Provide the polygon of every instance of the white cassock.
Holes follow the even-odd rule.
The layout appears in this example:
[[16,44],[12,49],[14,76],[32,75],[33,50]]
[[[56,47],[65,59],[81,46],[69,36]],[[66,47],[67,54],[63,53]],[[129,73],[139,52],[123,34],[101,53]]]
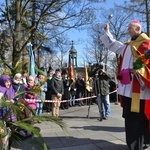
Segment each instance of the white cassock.
[[[126,44],[122,43],[121,42],[114,39],[112,35],[108,30],[105,34],[100,37],[100,38],[102,42],[109,50],[114,52],[123,56],[123,52],[124,53],[124,57],[123,58],[121,70],[124,69],[128,68],[133,69],[133,58],[134,60],[131,49],[131,45],[128,45],[126,48]],[[121,84],[119,81],[118,89],[117,93],[124,96],[129,97],[131,98],[132,96],[132,90],[133,80],[131,82],[130,84]],[[140,93],[140,99],[150,99],[150,90],[146,85],[144,89],[141,88]],[[133,75],[132,76],[131,74],[132,78],[133,79]],[[125,53],[124,51],[125,49]]]

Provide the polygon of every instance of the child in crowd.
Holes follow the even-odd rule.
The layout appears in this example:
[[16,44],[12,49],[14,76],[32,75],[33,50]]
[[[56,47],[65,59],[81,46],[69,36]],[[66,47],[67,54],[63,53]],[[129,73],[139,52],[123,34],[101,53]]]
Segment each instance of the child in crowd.
[[47,89],[47,85],[46,78],[43,74],[39,74],[37,80],[38,78],[36,85],[39,86],[40,90],[40,93],[38,95],[38,99],[42,100],[42,102],[36,102],[36,114],[37,116],[41,116],[43,108],[43,100],[45,100]]

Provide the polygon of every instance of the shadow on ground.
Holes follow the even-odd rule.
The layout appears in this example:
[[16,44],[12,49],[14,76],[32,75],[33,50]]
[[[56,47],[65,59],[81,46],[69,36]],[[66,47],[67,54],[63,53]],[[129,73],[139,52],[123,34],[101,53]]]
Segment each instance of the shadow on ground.
[[[108,141],[102,140],[96,140],[85,138],[80,138],[68,137],[62,136],[64,137],[43,137],[43,139],[45,142],[48,148],[48,150],[128,150],[126,145],[122,144],[118,144],[112,143]],[[40,139],[34,137],[25,140],[18,143],[19,144],[18,146],[13,144],[12,147],[13,150],[43,150],[42,146],[41,148],[39,142]]]
[[69,128],[80,129],[88,130],[97,131],[103,131],[116,132],[124,132],[124,127],[119,127],[105,126],[89,126],[77,127],[73,126],[75,127],[71,127]]

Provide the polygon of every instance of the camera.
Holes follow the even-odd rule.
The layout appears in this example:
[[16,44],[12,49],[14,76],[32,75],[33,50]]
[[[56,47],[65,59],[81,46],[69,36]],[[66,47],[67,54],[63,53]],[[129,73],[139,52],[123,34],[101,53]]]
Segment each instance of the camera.
[[94,77],[100,73],[103,72],[103,65],[101,64],[95,63],[97,64],[93,64],[90,69],[89,71],[89,75],[90,77]]

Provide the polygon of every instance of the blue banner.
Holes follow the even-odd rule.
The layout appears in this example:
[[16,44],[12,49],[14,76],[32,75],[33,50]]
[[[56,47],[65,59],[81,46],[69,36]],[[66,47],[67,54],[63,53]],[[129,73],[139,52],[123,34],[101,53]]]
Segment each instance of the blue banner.
[[35,78],[35,65],[34,56],[32,48],[32,44],[30,43],[27,44],[30,60],[30,64],[29,71],[29,75],[33,75]]

